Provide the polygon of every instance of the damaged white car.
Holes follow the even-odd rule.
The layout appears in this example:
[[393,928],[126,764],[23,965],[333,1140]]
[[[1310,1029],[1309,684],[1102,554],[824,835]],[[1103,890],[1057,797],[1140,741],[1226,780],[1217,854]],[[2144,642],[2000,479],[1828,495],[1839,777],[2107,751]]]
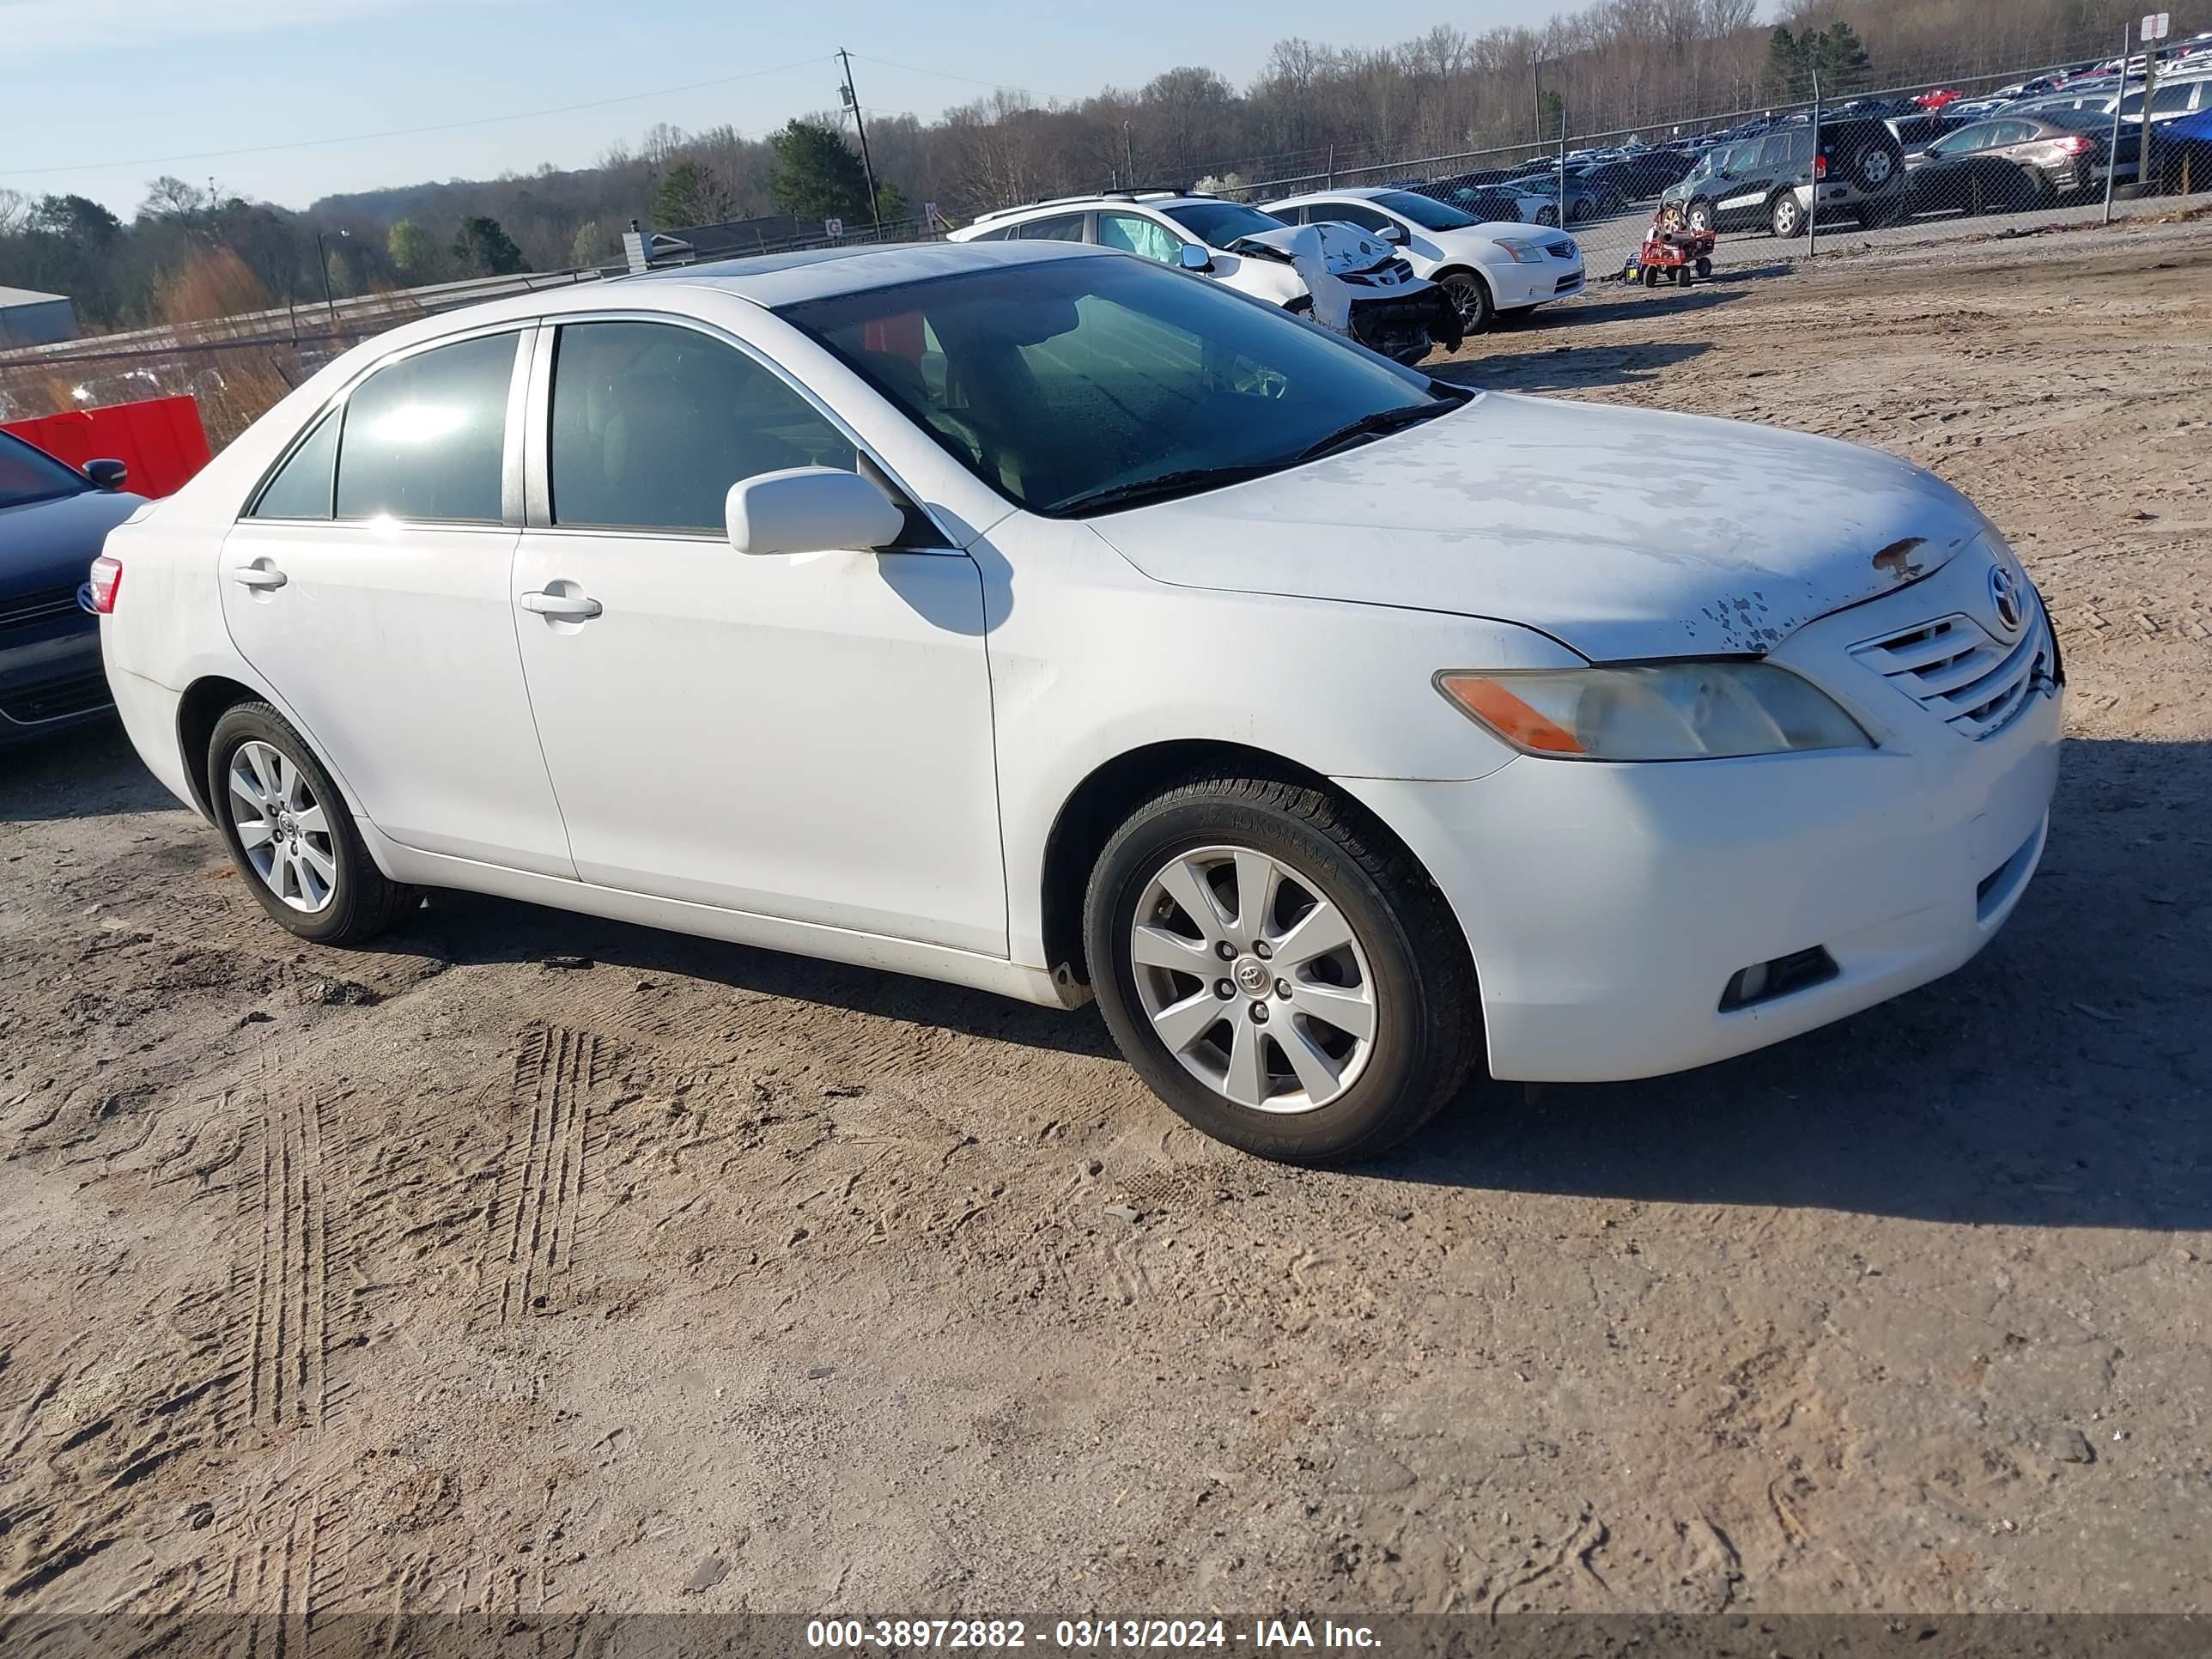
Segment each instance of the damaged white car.
[[2062,669],[2041,602],[1996,527],[1953,488],[1889,454],[1760,426],[1446,386],[1206,282],[1091,247],[1008,243],[840,248],[735,260],[530,294],[424,319],[352,349],[296,389],[180,489],[111,533],[89,583],[113,701],[147,765],[214,826],[267,915],[301,939],[348,945],[405,921],[426,887],[469,890],[1102,1012],[1136,1071],[1193,1124],[1254,1152],[1307,1161],[1372,1154],[1453,1102],[1470,1071],[1525,1080],[1624,1079],[1696,1066],[1806,1032],[1959,968],[2003,926],[2042,855],[2057,763]]
[[1403,364],[1418,363],[1432,348],[1455,349],[1464,335],[1461,313],[1449,294],[1418,274],[1399,250],[1347,223],[1299,227],[1242,203],[1177,191],[1151,191],[1062,198],[985,215],[950,238],[953,241],[1060,240],[1112,247],[1210,277],[1233,289],[1305,315]]

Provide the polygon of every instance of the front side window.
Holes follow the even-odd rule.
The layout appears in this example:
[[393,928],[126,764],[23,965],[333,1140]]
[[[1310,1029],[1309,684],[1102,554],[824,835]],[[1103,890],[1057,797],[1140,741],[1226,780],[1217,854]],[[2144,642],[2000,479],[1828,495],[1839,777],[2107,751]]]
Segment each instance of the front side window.
[[[1361,420],[1414,420],[1457,405],[1424,379],[1261,304],[1140,261],[1075,258],[1006,270],[975,271],[793,305],[779,313],[835,353],[985,483],[1031,512],[1079,516],[1146,490],[1181,494],[1295,465],[1308,449]],[[943,358],[942,383],[887,362],[875,342],[888,326],[918,313]]]
[[335,490],[335,515],[342,520],[385,516],[416,521],[498,523],[501,519],[505,419],[519,335],[506,333],[466,340],[420,352],[379,369],[354,388],[343,405]]
[[[567,325],[557,334],[550,411],[549,475],[553,522],[563,526],[715,534],[726,527],[726,495],[732,484],[763,473],[812,465],[854,471],[856,458],[851,443],[806,399],[769,368],[722,342],[689,328],[667,324],[611,321]],[[921,333],[891,319],[875,337],[879,356],[890,334]]]
[[94,487],[82,474],[7,434],[0,433],[0,508],[82,493]]
[[1183,244],[1182,239],[1152,219],[1140,214],[1101,211],[1098,216],[1098,241],[1103,246],[1136,253],[1162,264],[1176,264]]

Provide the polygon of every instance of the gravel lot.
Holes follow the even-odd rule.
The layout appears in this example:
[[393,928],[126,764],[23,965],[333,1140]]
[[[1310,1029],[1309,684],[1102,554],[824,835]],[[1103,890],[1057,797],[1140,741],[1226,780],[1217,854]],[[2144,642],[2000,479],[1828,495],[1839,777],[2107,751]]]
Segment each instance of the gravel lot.
[[440,896],[378,951],[302,950],[262,919],[207,832],[105,734],[0,759],[0,1602],[11,1618],[118,1607],[149,1642],[203,1609],[777,1609],[799,1612],[2198,1609],[2212,1605],[2212,856],[2210,225],[2176,225],[1906,252],[1722,278],[1686,293],[1606,290],[1547,322],[1484,338],[1444,371],[1481,384],[1782,422],[1884,446],[1939,470],[1994,514],[2050,596],[2071,672],[2069,750],[2049,860],[2014,921],[1968,970],[1822,1034],[1696,1074],[1639,1085],[1475,1091],[1386,1166],[1325,1175],[1257,1164],[1184,1131],[1110,1055],[1097,1018],[468,897]]

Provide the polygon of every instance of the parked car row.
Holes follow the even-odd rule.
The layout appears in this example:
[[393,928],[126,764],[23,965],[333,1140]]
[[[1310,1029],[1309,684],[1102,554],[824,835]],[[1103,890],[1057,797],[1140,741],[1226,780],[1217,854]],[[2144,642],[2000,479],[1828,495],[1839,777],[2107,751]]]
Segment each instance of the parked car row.
[[[952,241],[1058,240],[1097,244],[1211,277],[1233,289],[1293,312],[1314,313],[1316,282],[1339,281],[1351,288],[1344,332],[1401,362],[1416,362],[1437,346],[1449,349],[1503,313],[1518,314],[1580,290],[1585,278],[1581,251],[1573,239],[1522,218],[1480,218],[1419,191],[1384,187],[1352,187],[1296,195],[1261,207],[1178,190],[1121,191],[1048,200],[986,215],[951,235]],[[1316,257],[1324,267],[1318,272],[1299,262]]]

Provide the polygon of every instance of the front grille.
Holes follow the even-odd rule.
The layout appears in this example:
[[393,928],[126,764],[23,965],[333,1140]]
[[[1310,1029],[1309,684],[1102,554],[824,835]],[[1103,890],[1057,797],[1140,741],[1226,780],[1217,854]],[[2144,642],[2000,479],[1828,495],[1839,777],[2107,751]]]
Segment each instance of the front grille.
[[1559,279],[1555,284],[1555,294],[1564,294],[1579,288],[1583,282],[1583,273],[1578,270]]
[[2021,640],[2007,646],[1968,616],[1955,614],[1853,647],[1850,653],[1968,738],[1983,741],[2003,730],[2023,712],[2039,685],[2055,681],[2051,637],[2039,601]]
[[81,614],[75,587],[49,589],[0,602],[0,632],[31,628],[66,615]]
[[1577,257],[1577,248],[1573,242],[1563,239],[1543,243],[1544,249],[1551,257],[1560,259],[1571,259]]
[[0,716],[21,725],[34,725],[63,719],[106,706],[112,699],[105,674],[94,673],[73,677],[0,699]]

